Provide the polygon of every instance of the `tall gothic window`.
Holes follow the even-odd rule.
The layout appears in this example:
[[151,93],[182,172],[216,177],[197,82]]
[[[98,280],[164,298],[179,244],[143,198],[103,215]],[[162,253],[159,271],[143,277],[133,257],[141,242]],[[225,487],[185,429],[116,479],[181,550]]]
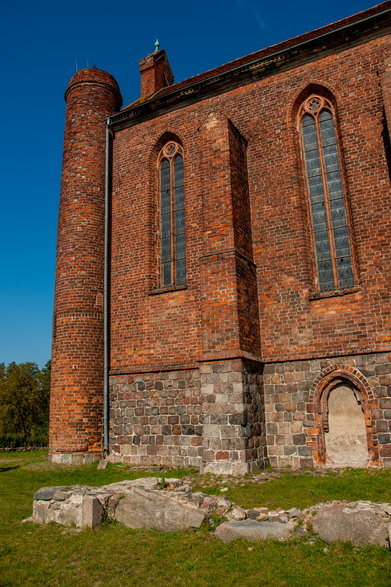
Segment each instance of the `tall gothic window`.
[[330,102],[322,96],[312,94],[302,105],[299,114],[307,183],[311,211],[312,229],[317,269],[317,284],[320,291],[327,291],[354,286],[354,278],[352,257],[339,152],[334,110]]
[[160,261],[160,286],[165,287],[186,284],[186,252],[185,247],[186,243],[185,226],[184,193],[184,177],[183,150],[177,142],[169,141],[160,152],[158,161],[160,203],[159,211],[160,221],[160,241],[159,245]]

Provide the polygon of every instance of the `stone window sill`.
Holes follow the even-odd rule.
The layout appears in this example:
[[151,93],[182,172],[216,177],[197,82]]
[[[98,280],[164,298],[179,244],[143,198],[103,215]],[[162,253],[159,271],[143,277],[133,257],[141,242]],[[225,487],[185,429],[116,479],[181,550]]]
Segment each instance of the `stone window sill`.
[[165,287],[154,289],[148,293],[150,294],[148,295],[157,295],[169,292],[179,291],[188,289],[186,284],[182,285]]
[[354,293],[363,292],[362,287],[358,286],[354,286],[349,288],[339,290],[335,290],[322,292],[319,291],[315,292],[311,292],[309,295],[309,301],[319,300],[327,298],[344,296],[350,294]]

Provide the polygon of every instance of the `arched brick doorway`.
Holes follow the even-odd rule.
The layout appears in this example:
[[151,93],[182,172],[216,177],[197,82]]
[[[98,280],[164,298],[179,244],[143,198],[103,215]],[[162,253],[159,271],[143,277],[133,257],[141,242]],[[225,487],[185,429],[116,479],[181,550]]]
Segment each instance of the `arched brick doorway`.
[[366,379],[357,369],[341,366],[333,366],[324,370],[315,380],[310,393],[310,402],[308,406],[308,411],[314,413],[314,426],[307,441],[313,449],[315,463],[326,465],[362,467],[377,463],[378,459],[378,452],[374,444],[374,438],[372,420],[372,410],[376,408],[377,403]]

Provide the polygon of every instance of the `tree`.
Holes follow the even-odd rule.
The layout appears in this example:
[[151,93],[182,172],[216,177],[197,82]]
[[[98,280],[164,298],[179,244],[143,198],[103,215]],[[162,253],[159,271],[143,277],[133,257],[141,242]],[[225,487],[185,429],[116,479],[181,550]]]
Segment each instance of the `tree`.
[[36,363],[29,362],[18,364],[14,362],[6,366],[0,363],[0,434],[18,436],[24,446],[33,443],[37,438],[47,436],[50,375],[50,362],[40,371]]

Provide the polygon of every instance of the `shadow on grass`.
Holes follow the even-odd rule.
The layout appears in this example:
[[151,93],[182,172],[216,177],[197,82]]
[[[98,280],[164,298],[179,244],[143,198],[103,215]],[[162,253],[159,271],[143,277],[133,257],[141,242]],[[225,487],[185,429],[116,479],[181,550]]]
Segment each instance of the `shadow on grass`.
[[0,473],[2,472],[6,472],[11,470],[20,468],[20,465],[15,465],[17,466],[4,467],[0,467]]

